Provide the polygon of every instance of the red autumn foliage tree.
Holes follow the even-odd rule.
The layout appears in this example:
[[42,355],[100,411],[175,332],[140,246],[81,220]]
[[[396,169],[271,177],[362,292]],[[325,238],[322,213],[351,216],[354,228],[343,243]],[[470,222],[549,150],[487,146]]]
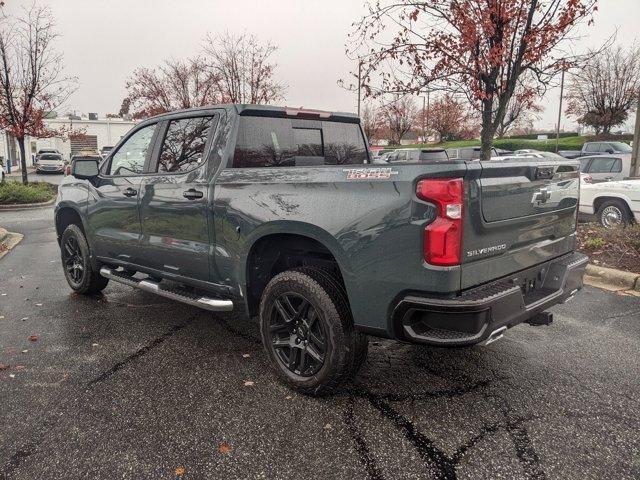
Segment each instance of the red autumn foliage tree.
[[76,79],[64,75],[62,56],[55,51],[54,42],[58,36],[50,9],[33,4],[29,9],[25,9],[22,15],[15,17],[1,17],[0,22],[0,127],[11,133],[18,141],[21,160],[22,180],[25,185],[28,181],[26,159],[25,136],[42,138],[67,135],[67,131],[50,129],[45,125],[44,118],[64,103],[75,87]]
[[[447,94],[432,103],[428,111],[424,111],[425,119],[425,125],[428,132],[432,132],[437,134],[441,142],[446,141],[462,139],[469,139],[477,137],[480,132],[480,127],[476,112],[469,105],[467,101],[461,101],[451,94]],[[422,125],[422,110],[418,116],[417,124]]]
[[381,107],[381,111],[384,125],[389,131],[389,145],[400,145],[403,136],[413,128],[418,112],[416,105],[411,97],[404,96]]
[[174,110],[210,105],[220,102],[222,98],[220,92],[218,78],[207,65],[203,58],[197,57],[192,59],[180,60],[167,60],[157,68],[137,68],[126,82],[127,96],[123,102],[121,112],[126,108],[127,112],[131,111],[134,117],[138,118],[150,116]]
[[627,51],[618,47],[606,49],[600,52],[594,52],[578,74],[572,76],[567,93],[568,104],[567,113],[576,116],[579,123],[593,127],[597,134],[602,133],[608,134],[613,127],[624,123],[637,104],[640,93],[640,49],[633,47]]
[[218,80],[219,91],[225,101],[235,103],[265,104],[282,100],[285,89],[284,85],[275,80],[275,70],[277,66],[271,59],[278,48],[269,42],[261,43],[255,36],[246,34],[236,35],[226,33],[221,35],[207,37],[204,48],[208,65],[214,75]]
[[[379,95],[390,92],[415,93],[437,87],[464,94],[477,106],[481,116],[482,158],[490,158],[493,139],[514,95],[524,101],[538,96],[552,80],[567,55],[558,48],[569,38],[576,26],[584,21],[590,22],[598,0],[426,0],[418,2],[410,0],[400,0],[389,3],[368,3],[368,14],[355,24],[348,52],[361,59],[363,72],[362,85],[367,95]],[[523,75],[530,75],[533,81],[531,85],[519,82]]]

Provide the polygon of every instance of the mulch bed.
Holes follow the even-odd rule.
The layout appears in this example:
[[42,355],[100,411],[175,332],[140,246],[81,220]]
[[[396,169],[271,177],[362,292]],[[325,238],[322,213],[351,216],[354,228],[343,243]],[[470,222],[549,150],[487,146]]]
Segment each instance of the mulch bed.
[[596,224],[581,224],[578,228],[578,249],[589,256],[592,264],[628,271],[634,273],[640,273],[640,225],[634,225],[626,228],[614,229],[606,229]]

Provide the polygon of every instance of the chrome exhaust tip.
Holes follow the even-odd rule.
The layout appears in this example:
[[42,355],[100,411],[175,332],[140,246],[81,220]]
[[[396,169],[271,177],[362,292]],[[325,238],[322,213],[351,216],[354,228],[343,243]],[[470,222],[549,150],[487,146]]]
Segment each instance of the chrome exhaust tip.
[[503,326],[493,331],[489,336],[481,345],[486,346],[500,339],[504,336],[504,332],[507,330],[507,326]]

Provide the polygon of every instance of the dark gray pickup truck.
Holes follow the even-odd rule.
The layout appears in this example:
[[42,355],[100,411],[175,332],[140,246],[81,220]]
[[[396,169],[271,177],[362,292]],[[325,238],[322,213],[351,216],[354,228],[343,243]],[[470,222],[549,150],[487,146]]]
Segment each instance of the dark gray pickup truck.
[[570,298],[580,289],[587,258],[575,252],[580,163],[570,160],[450,161],[383,166],[373,165],[358,117],[348,114],[247,105],[225,105],[163,114],[140,123],[118,143],[105,159],[79,157],[61,184],[54,215],[64,272],[71,288],[80,293],[99,293],[111,280],[213,311],[237,311],[259,319],[263,343],[278,373],[290,385],[308,394],[329,393],[357,372],[367,355],[367,335],[437,346],[464,346],[495,341],[506,329],[524,322],[534,325],[551,323],[546,308]]

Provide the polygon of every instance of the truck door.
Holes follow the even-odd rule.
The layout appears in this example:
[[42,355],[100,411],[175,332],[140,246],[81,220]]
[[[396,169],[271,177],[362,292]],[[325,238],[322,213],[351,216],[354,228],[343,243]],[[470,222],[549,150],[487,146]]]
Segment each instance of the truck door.
[[214,114],[195,116],[179,116],[163,122],[158,144],[150,170],[152,174],[145,177],[140,194],[140,210],[142,229],[142,243],[144,251],[143,264],[160,272],[167,278],[209,281],[209,259],[212,246],[209,224],[209,200],[212,195],[207,174],[206,162],[218,117]]
[[87,218],[89,238],[91,239],[92,247],[97,256],[137,264],[140,260],[139,243],[141,235],[141,228],[138,204],[142,175],[151,155],[157,127],[156,123],[148,125],[144,125],[132,132],[103,165],[101,173],[90,193]]

